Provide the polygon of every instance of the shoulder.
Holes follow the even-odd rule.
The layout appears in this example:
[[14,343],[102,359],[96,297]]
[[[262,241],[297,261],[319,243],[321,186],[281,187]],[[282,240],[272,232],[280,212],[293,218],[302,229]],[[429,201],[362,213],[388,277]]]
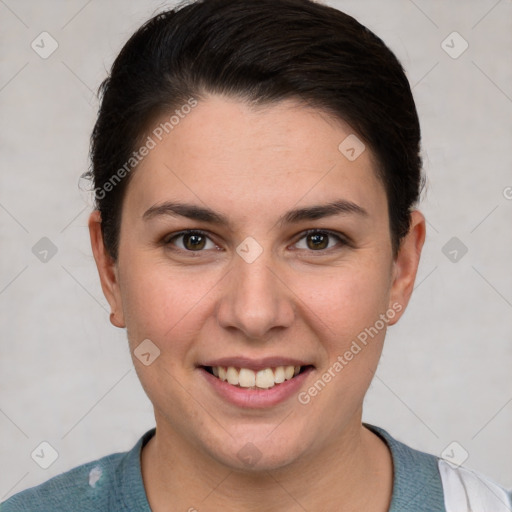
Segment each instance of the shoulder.
[[15,495],[1,505],[0,512],[35,511],[53,511],[57,512],[69,510],[71,503],[75,509],[85,511],[94,510],[93,506],[100,506],[109,499],[109,495],[116,490],[112,476],[124,454],[116,453],[74,468],[35,487],[30,488]]
[[390,512],[408,512],[412,510],[416,512],[446,512],[444,505],[444,499],[442,483],[437,464],[437,458],[430,454],[416,450],[399,441],[393,437],[384,429],[366,424],[364,425],[381,438],[387,445],[391,453],[393,462],[393,486]]
[[512,512],[512,497],[510,493],[488,478],[475,471],[462,467],[457,467],[444,460],[439,459],[438,464],[439,470],[441,477],[445,496],[446,510],[448,512],[470,511],[481,512],[491,511],[496,512]]
[[494,482],[474,471],[461,467],[457,467],[445,460],[431,454],[416,450],[395,439],[383,429],[370,425],[364,424],[372,431],[381,437],[387,444],[392,454],[394,469],[394,478],[392,502],[390,512],[414,511],[457,512],[512,512],[512,502],[510,493]]
[[62,512],[72,510],[78,510],[85,512],[115,510],[119,512],[126,510],[126,501],[139,503],[139,510],[146,510],[147,503],[142,481],[140,466],[140,449],[151,436],[154,430],[146,433],[130,451],[112,454],[91,462],[76,467],[41,484],[18,493],[0,505],[0,512]]

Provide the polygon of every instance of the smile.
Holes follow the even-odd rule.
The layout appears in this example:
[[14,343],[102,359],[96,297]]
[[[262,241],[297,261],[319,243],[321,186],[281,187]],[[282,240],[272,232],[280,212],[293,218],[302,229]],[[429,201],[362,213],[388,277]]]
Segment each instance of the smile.
[[308,366],[298,366],[288,365],[286,366],[268,367],[255,371],[249,368],[237,368],[233,366],[209,366],[203,367],[206,371],[213,375],[222,381],[226,382],[233,386],[242,388],[253,389],[270,389],[287,381],[292,379],[306,369]]
[[214,395],[231,404],[244,409],[250,408],[263,409],[272,407],[289,400],[300,392],[309,376],[315,369],[315,366],[306,361],[282,356],[272,356],[261,358],[250,358],[242,356],[232,356],[203,361],[197,366],[208,389],[213,391]]

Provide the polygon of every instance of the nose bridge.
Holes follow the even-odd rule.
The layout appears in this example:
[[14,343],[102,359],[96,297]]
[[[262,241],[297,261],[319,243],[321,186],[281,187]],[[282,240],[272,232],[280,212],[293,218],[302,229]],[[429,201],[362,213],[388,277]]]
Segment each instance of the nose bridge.
[[233,327],[243,332],[246,338],[256,339],[264,337],[272,328],[289,326],[293,322],[294,314],[294,309],[286,287],[277,276],[278,270],[270,252],[263,251],[254,259],[246,256],[254,247],[244,254],[243,250],[248,248],[241,243],[224,287],[218,312],[218,321],[224,328]]

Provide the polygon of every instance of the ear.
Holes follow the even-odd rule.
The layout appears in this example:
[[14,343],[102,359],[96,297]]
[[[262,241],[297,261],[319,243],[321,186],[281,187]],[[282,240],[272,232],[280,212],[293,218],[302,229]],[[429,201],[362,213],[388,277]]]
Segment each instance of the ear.
[[116,262],[110,255],[104,244],[101,222],[101,216],[99,210],[94,210],[90,215],[88,224],[92,249],[98,271],[103,292],[111,308],[110,322],[117,327],[124,328],[125,324],[120,291]]
[[410,228],[408,233],[402,241],[396,258],[393,263],[393,279],[391,289],[389,307],[394,309],[398,313],[393,319],[389,321],[389,325],[395,324],[403,314],[411,296],[413,289],[421,254],[426,234],[425,218],[421,212],[416,210],[410,213]]

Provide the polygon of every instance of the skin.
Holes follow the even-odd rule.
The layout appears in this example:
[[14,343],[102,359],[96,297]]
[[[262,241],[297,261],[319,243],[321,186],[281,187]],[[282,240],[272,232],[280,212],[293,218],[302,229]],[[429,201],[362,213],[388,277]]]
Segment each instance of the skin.
[[[361,424],[363,400],[380,358],[386,327],[381,330],[306,406],[295,395],[276,406],[255,410],[244,409],[223,401],[206,381],[196,365],[213,358],[233,356],[256,358],[271,356],[294,357],[315,365],[300,391],[305,391],[346,352],[359,333],[371,326],[390,308],[402,308],[387,325],[396,323],[405,309],[411,295],[425,235],[425,219],[418,210],[411,213],[411,229],[393,259],[385,190],[375,173],[375,160],[368,147],[354,162],[347,159],[337,147],[353,131],[344,123],[292,100],[257,108],[232,98],[208,95],[142,161],[132,177],[123,203],[118,260],[112,261],[102,242],[100,213],[92,212],[89,222],[91,241],[104,293],[112,309],[112,324],[127,329],[131,353],[146,338],[160,348],[160,355],[149,367],[132,357],[139,378],[154,407],[157,431],[142,453],[143,480],[152,510],[249,511],[388,511],[392,489],[392,459],[385,443]],[[229,218],[229,227],[177,216],[156,215],[149,220],[142,218],[147,209],[167,201],[182,201],[211,209]],[[341,199],[358,204],[367,214],[347,213],[279,225],[278,218],[291,209],[324,204]],[[349,245],[330,237],[319,250],[303,232],[309,229],[326,229],[349,238]],[[203,229],[209,236],[200,252],[191,250],[190,240],[170,236],[184,229]],[[250,235],[264,250],[252,264],[240,257],[235,248]],[[236,455],[249,442],[258,448],[260,459],[251,468]]]

